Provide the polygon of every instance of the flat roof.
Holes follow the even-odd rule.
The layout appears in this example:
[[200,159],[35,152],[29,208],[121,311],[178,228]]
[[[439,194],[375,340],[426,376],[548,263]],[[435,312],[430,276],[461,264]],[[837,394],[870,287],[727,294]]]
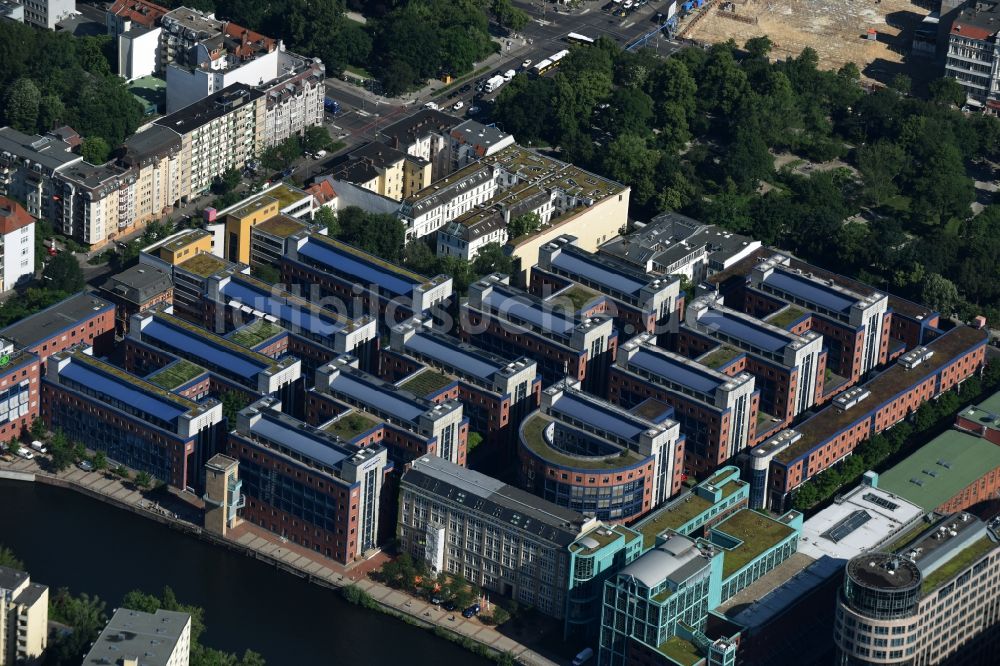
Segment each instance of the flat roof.
[[913,502],[927,511],[935,510],[965,488],[1000,466],[1000,447],[982,438],[956,430],[949,430],[936,437],[880,476],[878,483],[879,487]]
[[552,447],[544,434],[545,428],[556,421],[540,412],[535,412],[522,422],[520,431],[523,443],[531,451],[548,462],[570,468],[581,469],[606,470],[632,467],[642,462],[645,458],[631,449],[622,447],[620,451],[598,456],[569,455]]
[[412,423],[431,408],[432,404],[405,397],[393,385],[370,378],[360,373],[353,373],[342,371],[330,380],[330,387],[333,392],[344,394],[359,402],[372,407],[377,411],[388,415],[395,416]]
[[908,369],[898,362],[861,386],[870,392],[869,396],[859,404],[843,411],[831,403],[793,429],[802,436],[799,440],[776,455],[775,460],[787,463],[807,453],[822,442],[831,437],[908,388],[915,385],[976,345],[985,344],[988,334],[984,331],[960,325],[926,345],[935,354],[912,369]]
[[72,152],[70,144],[55,137],[51,136],[28,135],[18,131],[11,127],[1,127],[0,132],[0,151],[5,151],[17,156],[29,159],[42,165],[50,170],[55,170],[65,165],[82,159],[79,155]]
[[287,215],[280,214],[258,224],[254,228],[255,231],[260,231],[279,238],[286,238],[298,232],[300,232],[308,228],[306,224]]
[[206,278],[228,269],[232,264],[226,260],[206,252],[201,252],[178,264],[177,267],[201,277]]
[[221,295],[232,305],[246,306],[278,319],[284,326],[292,330],[302,329],[316,335],[325,336],[331,335],[345,328],[345,320],[332,311],[326,312],[291,294],[274,288],[269,288],[266,284],[245,276],[233,276],[221,289]]
[[577,322],[558,313],[556,309],[547,305],[544,301],[526,293],[517,293],[512,289],[506,288],[502,285],[494,283],[491,290],[483,300],[491,310],[516,323],[522,322],[545,331],[564,337],[569,337]]
[[614,408],[610,404],[576,391],[564,391],[561,397],[554,401],[549,409],[550,416],[564,417],[584,423],[595,429],[613,434],[627,441],[639,443],[640,435],[656,425],[655,424],[623,410]]
[[628,367],[634,366],[640,368],[655,377],[660,377],[669,382],[675,382],[680,385],[707,396],[713,396],[716,389],[731,378],[710,370],[706,367],[702,369],[697,367],[692,363],[685,363],[669,353],[654,347],[644,347],[628,358]]
[[289,418],[283,419],[269,413],[265,413],[251,424],[249,435],[266,440],[326,467],[336,469],[342,461],[351,456],[354,452],[343,447],[337,446],[336,442],[320,435],[318,431],[314,434],[301,427],[302,423],[292,423]]
[[581,514],[555,504],[478,472],[473,471],[436,456],[424,456],[413,461],[402,477],[401,483],[465,506],[471,511],[490,516],[490,521],[496,524],[504,524],[530,532],[557,545],[567,547],[576,540],[588,519]]
[[713,532],[721,532],[744,542],[736,547],[724,550],[723,578],[726,578],[793,533],[794,529],[786,524],[754,510],[742,509],[711,528]]
[[441,364],[458,370],[463,373],[487,381],[491,380],[494,374],[500,370],[503,366],[497,363],[497,359],[492,358],[484,353],[477,353],[469,349],[461,347],[461,343],[452,343],[444,335],[424,334],[418,332],[408,338],[404,344],[404,350],[413,352],[431,359]]
[[345,276],[365,283],[374,284],[396,295],[411,295],[415,286],[426,283],[427,279],[400,267],[391,264],[351,246],[319,236],[314,235],[298,250],[299,254],[321,265],[334,274]]
[[631,296],[638,297],[641,291],[651,281],[643,278],[642,274],[633,271],[628,271],[612,266],[610,262],[600,260],[597,256],[569,246],[564,246],[551,262],[553,266],[569,273],[584,276],[590,280],[605,287]]
[[431,134],[442,134],[461,124],[463,120],[435,109],[422,108],[414,113],[379,130],[379,134],[392,139],[402,145],[406,145]]
[[133,656],[139,658],[144,666],[165,666],[171,662],[170,658],[184,630],[190,623],[191,617],[188,613],[159,610],[152,614],[123,608],[118,608],[83,660],[83,666],[121,663],[122,657]]
[[786,293],[796,296],[809,303],[815,304],[833,312],[848,313],[857,301],[824,284],[800,275],[777,268],[764,280],[764,284]]
[[172,391],[206,373],[205,369],[183,358],[176,360],[146,376],[145,380],[168,391]]
[[199,359],[202,365],[211,368],[220,368],[249,380],[271,367],[273,363],[271,359],[203,330],[162,314],[157,314],[141,328],[142,341],[150,340],[173,349],[178,353],[189,354]]
[[782,335],[763,326],[752,323],[748,320],[716,308],[708,308],[698,318],[698,323],[713,330],[717,330],[728,336],[769,352],[776,353],[784,349],[794,339],[789,335]]
[[35,314],[21,320],[0,331],[0,336],[10,340],[19,346],[29,348],[60,333],[68,328],[81,322],[103,310],[115,307],[111,302],[88,292],[80,292],[61,301]]
[[235,83],[207,97],[164,117],[154,121],[156,125],[169,128],[179,134],[184,135],[206,124],[264,96],[263,92],[243,83]]

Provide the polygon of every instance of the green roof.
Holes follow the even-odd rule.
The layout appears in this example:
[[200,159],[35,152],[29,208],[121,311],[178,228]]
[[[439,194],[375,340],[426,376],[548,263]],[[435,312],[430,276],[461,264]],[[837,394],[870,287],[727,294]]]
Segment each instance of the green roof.
[[598,297],[598,293],[585,287],[579,285],[575,285],[556,295],[558,297],[566,297],[571,301],[574,307],[575,311],[581,310],[584,306]]
[[[1000,466],[1000,447],[981,438],[955,430],[949,430],[935,438],[879,477],[878,486],[918,505],[926,511],[931,511],[936,509],[990,470]],[[919,480],[921,484],[913,483],[913,479]]]
[[324,428],[325,431],[335,435],[346,441],[350,441],[359,435],[379,425],[380,421],[360,412],[354,411],[348,413]]
[[286,215],[277,215],[256,225],[255,229],[276,237],[285,238],[294,234],[307,228],[305,224],[293,218]]
[[568,468],[598,470],[607,470],[628,467],[641,462],[643,458],[639,454],[627,449],[623,450],[624,455],[614,454],[603,457],[571,456],[551,447],[543,435],[543,430],[553,421],[548,417],[539,413],[535,413],[523,422],[521,428],[522,440],[528,449],[536,454],[548,463],[560,465]]
[[259,344],[284,332],[282,327],[263,319],[260,319],[234,331],[228,336],[232,341],[240,345],[251,349]]
[[427,369],[414,375],[398,386],[401,388],[411,392],[419,397],[424,397],[445,387],[455,382],[454,379],[440,372],[433,370]]
[[728,577],[777,544],[794,532],[793,528],[756,511],[745,509],[737,512],[712,529],[743,541],[741,545],[729,550],[724,550],[723,579]]
[[694,666],[704,658],[698,652],[696,647],[690,642],[677,636],[673,636],[657,648],[660,652],[681,666]]
[[744,352],[732,346],[723,344],[708,353],[697,361],[701,364],[711,368],[716,369],[720,367],[737,356]]
[[279,204],[279,210],[287,207],[310,196],[312,196],[302,190],[290,186],[283,182],[275,187],[266,191],[264,194],[278,200]]
[[212,254],[202,252],[178,264],[178,267],[182,269],[198,276],[207,278],[226,268],[229,264],[225,260]]
[[921,591],[925,594],[953,577],[970,566],[988,552],[997,546],[988,536],[984,536],[957,553],[953,557],[931,573],[922,580]]
[[1000,391],[999,391],[977,405],[982,409],[996,414],[1000,414]]
[[774,326],[785,329],[791,324],[799,319],[806,314],[806,311],[794,305],[790,305],[785,308],[776,312],[764,321]]
[[658,535],[669,529],[676,530],[713,506],[712,502],[691,493],[656,511],[634,527],[644,535],[644,547],[648,548],[653,546]]
[[172,363],[153,373],[146,378],[149,382],[161,388],[168,390],[173,390],[180,386],[205,373],[207,371],[196,364],[185,359],[181,359],[176,362]]

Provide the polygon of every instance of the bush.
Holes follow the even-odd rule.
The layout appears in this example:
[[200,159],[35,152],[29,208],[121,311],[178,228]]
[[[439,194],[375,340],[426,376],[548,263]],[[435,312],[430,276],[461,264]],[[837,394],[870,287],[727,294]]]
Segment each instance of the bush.
[[365,591],[353,584],[340,589],[341,594],[344,599],[350,603],[366,608],[374,610],[380,608],[378,602]]

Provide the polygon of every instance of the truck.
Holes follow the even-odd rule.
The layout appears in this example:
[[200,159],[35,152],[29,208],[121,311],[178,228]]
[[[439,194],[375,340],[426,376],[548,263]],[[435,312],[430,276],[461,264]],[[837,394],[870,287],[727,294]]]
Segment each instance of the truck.
[[487,80],[484,85],[484,92],[491,93],[495,91],[505,83],[506,79],[501,75],[496,75]]

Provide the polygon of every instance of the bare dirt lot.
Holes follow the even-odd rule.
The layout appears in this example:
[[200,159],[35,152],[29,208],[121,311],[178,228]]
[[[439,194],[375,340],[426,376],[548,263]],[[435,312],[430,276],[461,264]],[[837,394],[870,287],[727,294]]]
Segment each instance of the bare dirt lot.
[[[727,3],[723,0],[717,0],[706,15],[695,24],[686,37],[700,42],[717,43],[732,39],[742,46],[748,38],[766,35],[774,42],[773,57],[784,58],[798,55],[807,45],[817,51],[821,67],[835,69],[849,61],[855,63],[868,77],[875,78],[883,67],[865,68],[873,63],[883,63],[885,69],[898,70],[909,48],[910,34],[929,11],[908,0],[808,0],[749,0]],[[738,15],[757,22],[753,25],[723,15],[719,8],[729,3]],[[869,29],[877,30],[877,41],[865,39]]]

